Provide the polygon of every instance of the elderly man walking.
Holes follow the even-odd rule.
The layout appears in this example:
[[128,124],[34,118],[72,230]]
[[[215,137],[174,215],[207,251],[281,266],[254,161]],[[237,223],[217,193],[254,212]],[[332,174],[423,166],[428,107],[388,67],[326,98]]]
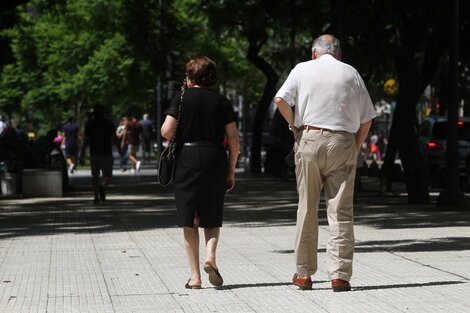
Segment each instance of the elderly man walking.
[[331,35],[323,35],[314,40],[312,48],[312,60],[297,64],[288,77],[275,97],[276,104],[292,130],[296,140],[294,145],[297,183],[299,198],[297,216],[297,230],[295,246],[296,272],[293,278],[293,284],[304,290],[312,289],[311,275],[315,274],[317,270],[318,226],[318,209],[321,191],[323,188],[327,209],[327,213],[330,232],[327,247],[327,271],[334,292],[352,290],[349,283],[352,273],[352,266],[354,250],[353,213],[353,200],[355,169],[358,151],[368,133],[372,120],[376,115],[371,99],[360,75],[353,67],[341,62],[340,41]]

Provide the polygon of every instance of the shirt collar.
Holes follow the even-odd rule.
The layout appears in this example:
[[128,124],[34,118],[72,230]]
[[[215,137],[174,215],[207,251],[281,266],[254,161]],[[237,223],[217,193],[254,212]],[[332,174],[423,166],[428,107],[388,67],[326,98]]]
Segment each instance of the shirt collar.
[[321,55],[319,59],[323,57],[326,57],[336,59],[333,55],[329,54],[325,54]]

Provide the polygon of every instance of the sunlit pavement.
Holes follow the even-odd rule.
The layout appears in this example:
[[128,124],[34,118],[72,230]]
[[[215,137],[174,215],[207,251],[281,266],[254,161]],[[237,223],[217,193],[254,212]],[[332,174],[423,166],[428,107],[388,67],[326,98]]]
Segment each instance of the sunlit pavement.
[[[439,209],[433,205],[408,205],[402,184],[396,182],[393,195],[379,196],[377,178],[364,178],[364,190],[359,195],[355,206],[356,226],[356,250],[351,292],[333,294],[326,273],[325,252],[328,229],[323,202],[320,212],[319,268],[311,291],[300,291],[290,282],[295,270],[293,255],[296,209],[296,191],[294,183],[267,176],[238,173],[236,190],[227,195],[224,221],[218,253],[218,262],[225,286],[213,288],[203,272],[203,290],[188,290],[183,287],[190,276],[182,242],[182,230],[175,226],[175,210],[172,189],[157,185],[155,165],[147,164],[135,175],[117,170],[105,203],[92,204],[89,170],[80,170],[70,176],[71,190],[60,198],[0,199],[0,312],[11,312],[236,312],[470,312],[470,209]],[[201,244],[201,259],[205,251]]]

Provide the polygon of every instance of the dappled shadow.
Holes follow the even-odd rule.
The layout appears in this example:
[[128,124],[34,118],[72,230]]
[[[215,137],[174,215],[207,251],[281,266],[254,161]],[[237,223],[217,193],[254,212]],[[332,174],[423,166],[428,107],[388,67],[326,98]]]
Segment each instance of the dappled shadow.
[[[133,231],[169,227],[176,227],[176,210],[172,187],[163,188],[157,184],[155,176],[147,175],[114,177],[106,202],[98,205],[92,203],[90,177],[73,177],[73,189],[62,198],[0,199],[0,238],[6,238],[27,235],[37,235],[63,233]],[[297,203],[297,196],[295,183],[259,174],[237,174],[236,189],[227,195],[224,213],[224,225],[234,227],[260,227],[295,226]],[[392,229],[455,226],[470,226],[470,210],[445,210],[437,209],[432,205],[409,205],[405,196],[393,195],[380,197],[370,188],[360,194],[355,205],[355,224],[369,226],[381,229]],[[442,242],[415,242],[398,244],[393,248],[402,249],[421,249],[425,252],[437,243],[437,249],[448,250],[468,249],[468,243],[464,242],[465,238],[444,238]],[[387,248],[373,244],[369,245],[363,243],[358,248],[359,253]],[[327,225],[325,204],[322,200],[319,212],[319,221],[321,225]]]
[[356,243],[355,253],[365,252],[390,251],[397,252],[425,252],[448,251],[459,251],[470,250],[470,237],[445,237],[443,238],[417,239],[418,240],[398,240],[376,241],[368,241]]
[[[93,204],[89,177],[74,177],[72,189],[61,198],[7,199],[0,200],[0,238],[63,233],[81,233],[86,232],[97,233],[104,232],[135,231],[145,229],[176,227],[177,223],[174,195],[172,188],[163,188],[157,184],[155,176],[115,177],[109,189],[107,199],[104,203]],[[281,189],[278,193],[280,197],[272,197],[272,192],[266,192],[266,188],[273,190],[276,185],[279,189],[279,184],[269,178],[260,176],[260,181],[249,176],[248,178],[240,177],[237,190],[227,195],[224,217],[225,223],[247,227],[251,225],[292,225],[295,221],[295,194],[291,190],[295,188],[287,184],[288,192]]]
[[397,229],[414,228],[445,227],[470,226],[470,208],[460,208],[448,209],[436,207],[436,204],[422,205],[410,205],[405,200],[402,202],[392,202],[385,198],[381,202],[373,201],[355,206],[355,223],[381,229]]
[[[159,187],[156,183],[144,178],[112,185],[109,189],[108,198],[105,203],[97,204],[92,204],[92,196],[88,178],[74,178],[75,187],[62,198],[43,198],[10,200],[0,202],[1,209],[0,214],[0,239],[15,236],[67,233],[123,231],[163,227],[170,227],[174,224],[176,211],[173,207],[173,197],[152,198],[152,196]],[[148,199],[144,196],[148,194]]]
[[[419,239],[397,240],[375,241],[364,241],[356,242],[354,251],[357,253],[384,252],[382,251],[397,252],[425,252],[448,251],[459,251],[470,250],[470,237],[445,237],[441,238]],[[294,250],[291,249],[287,250],[274,250],[270,252],[280,254],[293,254]],[[327,249],[323,248],[316,250],[320,253],[325,253]]]

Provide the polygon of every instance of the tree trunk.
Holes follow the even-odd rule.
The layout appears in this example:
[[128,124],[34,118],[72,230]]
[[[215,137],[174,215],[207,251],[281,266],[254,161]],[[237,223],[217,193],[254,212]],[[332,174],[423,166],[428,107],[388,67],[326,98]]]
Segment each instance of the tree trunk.
[[261,46],[255,38],[249,38],[249,46],[247,55],[247,59],[262,72],[266,76],[267,80],[264,90],[256,111],[253,124],[251,148],[251,172],[261,172],[261,156],[262,134],[263,126],[267,112],[276,92],[276,86],[279,79],[279,76],[269,63],[258,54]]
[[[416,108],[419,98],[425,89],[433,80],[440,59],[446,49],[445,40],[447,33],[445,27],[445,18],[438,24],[427,25],[427,16],[417,3],[410,3],[406,1],[386,2],[395,24],[397,37],[396,58],[395,62],[398,79],[400,85],[395,112],[391,129],[389,145],[397,148],[402,163],[408,194],[409,203],[429,203],[428,178],[426,166],[418,145],[416,129],[418,125]],[[393,167],[394,155],[387,154],[384,171],[385,174],[390,174]],[[428,39],[424,43],[424,51],[420,51],[423,47],[418,44],[421,39],[419,35],[424,33],[431,28]],[[419,67],[417,55],[424,55],[422,63]]]
[[418,125],[416,110],[416,105],[421,94],[424,89],[422,86],[422,79],[418,70],[414,56],[413,49],[408,45],[402,45],[398,47],[397,53],[396,66],[400,88],[398,93],[396,109],[393,120],[391,140],[397,141],[391,144],[396,145],[402,164],[404,172],[404,178],[406,183],[409,203],[429,203],[429,197],[427,173],[424,160],[419,148],[418,143],[416,129]]
[[396,143],[404,171],[404,178],[406,183],[409,203],[416,204],[425,204],[429,203],[429,197],[427,173],[425,165],[424,159],[419,149],[416,131],[416,123],[414,120],[416,116],[415,109],[418,98],[414,93],[404,91],[399,92],[396,111],[393,123],[396,124],[393,128],[394,134],[393,138],[399,139]]

